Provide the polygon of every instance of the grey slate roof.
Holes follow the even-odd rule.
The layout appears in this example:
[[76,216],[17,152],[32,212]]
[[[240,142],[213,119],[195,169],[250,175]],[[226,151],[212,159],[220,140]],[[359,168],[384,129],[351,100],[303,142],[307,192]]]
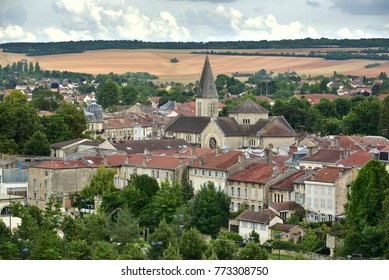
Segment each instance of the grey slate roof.
[[209,61],[208,56],[206,56],[201,76],[197,94],[196,97],[199,98],[219,98],[214,80],[213,74],[211,68]]
[[228,113],[269,113],[269,111],[263,107],[252,100],[250,99],[246,99],[245,101],[239,104],[233,108],[228,111]]
[[113,146],[118,150],[124,151],[128,154],[139,153],[143,153],[145,148],[146,148],[150,151],[175,149],[181,146],[191,146],[188,142],[183,139],[156,139],[154,140],[129,140],[123,141],[119,143],[112,143]]
[[210,121],[210,117],[187,116],[182,115],[181,115],[175,119],[166,127],[165,131],[179,132],[196,133],[200,133],[203,131]]
[[215,120],[217,124],[226,136],[239,136],[243,135],[243,131],[241,127],[236,121],[234,118],[220,117]]

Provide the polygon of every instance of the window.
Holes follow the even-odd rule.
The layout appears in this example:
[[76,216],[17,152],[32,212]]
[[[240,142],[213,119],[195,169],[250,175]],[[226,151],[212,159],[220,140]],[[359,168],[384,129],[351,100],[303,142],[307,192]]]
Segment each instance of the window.
[[37,198],[37,193],[34,193],[34,200],[38,199]]
[[262,230],[262,231],[266,230],[266,228],[265,224],[260,224],[260,230]]
[[328,216],[328,221],[332,221],[333,219],[333,217],[330,213]]
[[245,198],[248,199],[248,190],[246,187],[244,190],[245,194]]
[[159,178],[159,171],[156,171],[156,178]]
[[44,194],[44,200],[47,201],[47,194]]
[[246,221],[242,221],[242,227],[246,227],[245,228],[247,227],[247,222]]
[[321,208],[325,208],[325,199],[323,198],[321,198]]
[[311,207],[311,197],[307,197],[306,202],[307,200],[307,207]]
[[169,173],[167,172],[165,172],[165,178],[167,178],[168,180],[169,176],[168,177]]
[[321,195],[325,195],[325,186],[321,186]]
[[212,171],[209,171],[208,174],[209,177],[213,176],[212,175]]
[[232,212],[236,211],[234,209],[234,202],[231,202],[231,204],[230,211]]
[[239,188],[237,189],[238,193],[238,197],[240,198],[241,196],[241,189]]
[[280,194],[280,202],[283,202],[284,200],[283,194]]
[[156,171],[152,170],[152,177],[155,177],[155,172]]
[[256,225],[253,221],[251,224],[251,228],[254,230],[255,229],[255,225]]
[[231,196],[234,197],[235,196],[234,187],[231,187]]
[[255,188],[251,188],[251,197],[250,197],[253,201],[255,198]]
[[306,191],[309,195],[311,192],[311,187],[312,186],[308,185],[306,187]]
[[251,205],[251,211],[255,211],[255,205]]
[[48,180],[45,180],[45,187],[47,190],[48,186]]
[[218,177],[219,175],[217,171],[215,171],[215,177]]
[[328,196],[331,196],[332,194],[332,188],[330,187],[328,187]]
[[318,206],[318,198],[315,197],[314,200],[314,207],[317,208]]
[[202,170],[202,175],[205,176],[205,170]]
[[285,220],[286,218],[287,220],[287,211],[281,211],[280,213],[280,217]]
[[237,209],[238,207],[237,211],[238,210],[241,208],[241,204],[239,203],[237,203]]
[[327,202],[327,209],[332,209],[332,199],[328,199]]
[[209,141],[209,147],[212,148],[216,148],[217,146],[217,142],[215,138],[213,137],[211,137]]
[[321,214],[321,221],[325,221],[325,214]]
[[318,186],[314,186],[314,194],[317,195],[318,193]]
[[250,124],[250,119],[243,119],[243,124]]

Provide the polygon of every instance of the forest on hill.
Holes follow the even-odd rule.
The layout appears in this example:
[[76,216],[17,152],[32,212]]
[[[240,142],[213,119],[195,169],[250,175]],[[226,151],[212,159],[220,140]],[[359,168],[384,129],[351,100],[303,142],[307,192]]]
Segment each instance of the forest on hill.
[[368,48],[366,55],[375,51],[369,48],[389,48],[389,39],[383,38],[359,39],[334,39],[322,38],[318,39],[306,38],[304,39],[289,39],[274,41],[263,40],[259,41],[222,41],[200,42],[147,42],[139,40],[100,40],[80,41],[58,42],[43,42],[29,43],[25,42],[11,43],[13,42],[0,44],[0,48],[5,52],[25,54],[29,56],[33,56],[70,53],[81,53],[90,50],[117,49],[203,49],[268,49],[273,48],[277,49],[286,48],[329,48],[333,47],[340,48]]

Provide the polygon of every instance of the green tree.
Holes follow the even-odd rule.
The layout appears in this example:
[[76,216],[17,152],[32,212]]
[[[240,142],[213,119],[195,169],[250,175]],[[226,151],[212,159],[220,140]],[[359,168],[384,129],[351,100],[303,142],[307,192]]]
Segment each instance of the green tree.
[[49,156],[50,154],[50,149],[49,142],[45,134],[39,131],[36,131],[32,136],[26,143],[25,145],[24,152],[26,155]]
[[207,246],[206,242],[202,237],[200,232],[195,228],[191,228],[191,229],[183,231],[181,237],[179,247],[180,253],[182,257],[182,259],[187,260],[201,260],[203,254],[207,248]]
[[239,250],[238,257],[236,257],[240,260],[267,260],[268,258],[268,253],[265,249],[261,248],[259,243],[252,242],[248,242],[245,247],[244,247]]
[[21,91],[20,90],[12,89],[9,94],[4,97],[4,102],[13,106],[20,105],[25,105],[28,101],[28,96]]
[[187,202],[188,201],[194,197],[194,191],[193,187],[188,178],[188,173],[187,169],[185,169],[182,175],[181,182],[182,194],[182,198],[183,202]]
[[167,223],[164,219],[162,219],[159,224],[154,233],[150,234],[149,239],[150,244],[154,242],[155,243],[162,242],[162,244],[160,245],[152,245],[149,250],[149,258],[152,259],[156,259],[157,255],[157,249],[158,251],[158,255],[163,257],[163,253],[169,245],[171,243],[174,247],[177,244],[176,235],[173,230]]
[[44,134],[45,134],[50,144],[64,141],[69,140],[73,137],[71,137],[71,132],[69,128],[62,115],[55,114],[50,116],[45,116],[41,118],[41,122]]
[[85,115],[83,109],[78,108],[76,105],[69,103],[63,103],[58,109],[56,112],[58,115],[62,116],[65,122],[68,126],[70,130],[71,134],[71,137],[74,139],[81,138],[82,134],[86,127],[86,120]]
[[216,236],[222,226],[227,226],[229,214],[230,204],[230,199],[221,189],[217,190],[212,182],[210,182],[206,185],[202,186],[201,190],[195,195],[194,200],[192,218],[192,222],[194,226],[198,228],[200,232],[207,234],[211,234],[212,236]]
[[111,80],[108,80],[107,82],[99,86],[96,95],[98,103],[104,108],[119,104],[118,103],[119,95],[119,91],[118,86],[116,83]]
[[95,260],[117,260],[119,257],[118,251],[116,245],[106,241],[98,241],[93,245],[92,250],[92,259]]
[[321,250],[321,245],[320,241],[315,232],[313,229],[308,229],[308,231],[306,235],[302,241],[301,242],[304,252],[317,252]]
[[179,248],[176,246],[169,243],[168,247],[164,250],[162,258],[164,260],[182,260],[182,258],[180,254]]
[[384,233],[380,226],[387,217],[387,212],[385,212],[384,203],[387,199],[389,184],[389,175],[385,168],[384,164],[376,160],[371,160],[359,171],[358,175],[351,185],[349,201],[346,207],[346,224],[348,228],[346,235],[344,244],[345,248],[345,253],[361,253],[365,257],[377,257],[382,256],[387,248],[382,247],[383,243],[380,241],[384,239]]
[[118,211],[118,215],[116,221],[112,223],[109,227],[111,231],[112,241],[119,243],[123,245],[136,241],[139,237],[139,232],[140,232],[138,220],[127,210]]
[[32,101],[36,108],[40,110],[43,110],[53,112],[57,110],[63,103],[64,101],[64,97],[58,91],[46,90],[38,90],[38,92],[37,93],[33,95],[33,97]]
[[41,70],[40,67],[39,62],[36,62],[35,65],[35,73],[38,74],[39,74]]
[[[352,104],[350,100],[342,97],[343,98],[338,98],[332,101],[335,105],[336,110],[338,118],[342,118],[348,114],[351,108]],[[331,117],[333,117],[332,115]]]
[[378,131],[379,135],[380,135],[388,139],[389,139],[389,96],[386,96],[383,102],[382,110],[380,114],[379,122],[378,127]]
[[235,260],[237,257],[238,248],[235,242],[231,240],[223,238],[218,238],[216,239],[211,241],[205,253],[204,254],[207,259],[209,259],[213,254],[219,260]]
[[324,116],[328,118],[331,117],[336,117],[337,115],[336,107],[334,103],[327,99],[321,99],[320,102],[314,105],[313,106],[317,109],[318,109],[320,113]]
[[103,196],[112,192],[116,190],[116,188],[114,185],[114,177],[116,173],[116,170],[112,168],[107,168],[103,166],[99,166],[96,173],[92,179],[92,181],[90,185],[85,186],[85,188],[81,191],[80,195],[83,197],[87,198],[91,201],[93,201],[94,197],[97,195],[103,195]]

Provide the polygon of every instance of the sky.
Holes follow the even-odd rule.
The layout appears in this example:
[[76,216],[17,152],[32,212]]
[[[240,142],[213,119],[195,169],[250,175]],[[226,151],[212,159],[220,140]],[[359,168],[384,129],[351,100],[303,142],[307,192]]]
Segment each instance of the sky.
[[34,42],[96,40],[127,40],[160,41],[203,41],[270,40],[314,38],[322,37],[342,39],[377,38],[389,38],[389,0],[383,0],[10,0],[0,0],[0,43],[9,42]]

